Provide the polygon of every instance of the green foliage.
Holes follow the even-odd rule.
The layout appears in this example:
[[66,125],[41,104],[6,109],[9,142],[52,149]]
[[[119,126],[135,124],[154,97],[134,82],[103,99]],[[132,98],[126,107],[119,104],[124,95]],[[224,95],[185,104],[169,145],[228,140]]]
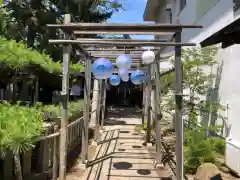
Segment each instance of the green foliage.
[[210,141],[214,149],[214,151],[222,155],[226,154],[225,153],[225,147],[226,149],[225,143],[226,145],[225,139],[218,137],[209,137],[209,141]]
[[184,147],[184,167],[186,172],[195,173],[195,172],[200,165],[206,162],[209,162],[214,163],[215,161],[215,157],[212,145],[210,141],[208,140],[202,140],[198,142],[194,141],[196,143],[191,143]]
[[[50,118],[50,119],[52,118],[56,118],[61,117],[61,108],[62,108],[61,104],[57,104],[59,105],[46,105],[42,107],[40,107],[43,112],[45,112],[45,119]],[[68,114],[69,118],[74,115],[78,113],[83,110],[84,104],[84,100],[77,100],[79,101],[74,101],[69,103],[68,108]]]
[[190,129],[185,129],[184,150],[184,167],[187,173],[195,173],[198,167],[202,164],[206,162],[208,162],[215,163],[217,155],[218,154],[224,155],[225,151],[225,140],[220,137],[214,137],[216,136],[211,137],[207,137],[205,129],[199,126],[197,126]]
[[[27,48],[26,44],[20,43],[15,42],[17,41],[11,40],[7,40],[6,38],[0,37],[0,68],[8,68],[13,70],[18,69],[23,69],[27,66],[32,65],[40,68],[45,70],[46,72],[55,73],[60,73],[61,71],[62,66],[60,62],[54,62],[47,54],[43,53],[39,53],[38,51],[31,49]],[[82,71],[83,69],[82,65],[76,64],[71,64],[70,67],[70,72],[73,73]]]
[[[224,111],[225,109],[219,102],[219,98],[212,98],[214,93],[212,85],[215,80],[215,75],[212,71],[212,67],[216,64],[214,57],[217,51],[217,47],[209,47],[205,48],[184,48],[182,53],[183,85],[184,92],[183,105],[183,111],[185,125],[184,134],[184,168],[187,173],[194,173],[201,164],[207,162],[215,163],[216,159],[216,154],[224,154],[225,150],[225,141],[219,137],[209,137],[209,134],[216,134],[223,127],[213,123],[213,118],[217,119],[221,118],[225,121],[224,117],[221,117],[219,111]],[[169,92],[169,86],[166,86],[163,92],[166,98],[164,100],[165,106],[162,106],[163,110],[171,112],[174,106],[174,97]],[[160,79],[166,83],[175,81],[175,74],[170,74]],[[202,118],[201,126],[199,125],[198,118],[200,115]],[[206,69],[211,71],[210,73],[206,73]]]
[[1,103],[0,104],[0,146],[3,151],[7,151],[9,150],[13,152],[17,152],[18,153],[26,151],[34,146],[32,142],[33,142],[33,139],[40,135],[43,131],[43,114],[40,110],[39,112],[35,107],[30,108],[21,106],[19,104],[13,105],[7,102],[3,102]]
[[[61,115],[61,105],[49,105],[43,106],[39,103],[36,103],[34,107],[30,107],[20,106],[20,103],[12,105],[8,102],[4,102],[0,103],[0,147],[2,152],[9,151],[20,153],[28,150],[33,148],[35,144],[34,143],[37,137],[41,136],[44,130],[43,123],[46,118],[55,118]],[[84,100],[78,100],[80,101],[70,102],[69,105],[68,112],[69,118],[74,115],[81,111],[84,105]],[[52,115],[46,117],[46,112],[48,112]]]

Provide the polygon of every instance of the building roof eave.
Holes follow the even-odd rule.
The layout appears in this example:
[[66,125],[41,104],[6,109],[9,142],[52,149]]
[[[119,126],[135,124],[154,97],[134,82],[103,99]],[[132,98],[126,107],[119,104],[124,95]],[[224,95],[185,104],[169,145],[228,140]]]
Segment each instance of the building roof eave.
[[163,4],[164,0],[147,0],[147,3],[144,11],[143,20],[146,21],[155,21],[156,19],[156,12],[162,4]]
[[216,32],[212,35],[201,42],[200,43],[201,47],[205,47],[213,45],[220,43],[222,43],[222,48],[226,48],[232,45],[236,44],[240,44],[240,39],[239,35],[240,31],[239,25],[240,27],[240,18],[238,19],[237,19],[233,22],[228,25],[220,30]]

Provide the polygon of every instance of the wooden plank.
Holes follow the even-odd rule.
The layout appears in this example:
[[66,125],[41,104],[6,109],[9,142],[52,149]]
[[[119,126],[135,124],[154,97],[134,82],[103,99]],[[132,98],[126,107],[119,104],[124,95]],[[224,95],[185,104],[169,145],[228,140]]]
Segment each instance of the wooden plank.
[[134,52],[139,51],[139,53],[143,53],[141,52],[148,50],[154,51],[158,51],[160,49],[156,49],[150,48],[148,49],[144,48],[146,49],[142,48],[120,48],[122,49],[116,48],[107,48],[98,47],[94,48],[86,48],[86,50],[90,53],[96,52],[99,51],[108,53],[110,51],[116,53],[114,52],[119,53],[130,52],[130,54],[132,53],[136,53]]
[[30,150],[24,153],[23,154],[23,165],[22,170],[23,176],[29,175],[31,172],[32,155],[32,150]]
[[[112,54],[114,55],[108,54],[92,54],[93,57],[98,58],[102,57],[107,58],[112,58],[116,59],[120,54],[115,54],[117,55]],[[141,58],[141,55],[131,55],[132,59],[134,59],[133,62],[135,59],[135,62],[137,58],[139,60],[137,60],[138,62]]]
[[105,41],[100,39],[96,39],[95,43],[87,40],[56,40],[50,39],[49,42],[51,44],[83,44],[100,45],[100,44],[103,45],[121,46],[122,47],[130,45],[133,46],[194,46],[197,44],[193,43],[189,43],[171,42],[162,42],[152,41],[148,40],[140,42],[113,42]]
[[[142,32],[146,32],[144,33],[151,32],[179,32],[184,28],[201,28],[203,27],[198,25],[194,25],[168,24],[139,24],[125,24],[107,23],[72,23],[68,24],[48,24],[47,26],[51,28],[58,28],[76,30],[83,30],[91,32],[93,31],[114,32],[119,31],[124,32],[125,35],[126,33],[127,32],[133,33]],[[79,34],[77,33],[75,32],[75,34]]]
[[156,40],[140,39],[114,39],[106,38],[102,39],[98,38],[78,38],[75,40],[88,41],[93,42],[97,41],[116,42],[127,42],[125,43],[132,42],[168,42],[168,40]]
[[104,30],[100,31],[96,30],[88,30],[90,31],[82,30],[76,30],[78,31],[74,31],[74,33],[76,36],[85,35],[100,35],[98,34],[107,35],[121,35],[125,34],[134,35],[157,35],[166,36],[170,36],[174,34],[173,32],[163,32],[149,31],[145,32],[147,31],[141,31],[137,30],[139,31],[123,30]]

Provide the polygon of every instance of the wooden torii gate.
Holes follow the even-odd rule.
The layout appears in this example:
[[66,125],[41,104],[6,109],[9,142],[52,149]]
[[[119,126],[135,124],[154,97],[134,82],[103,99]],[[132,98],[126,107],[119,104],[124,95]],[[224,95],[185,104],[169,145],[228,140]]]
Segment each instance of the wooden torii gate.
[[[79,49],[85,56],[85,78],[84,99],[86,105],[84,111],[84,127],[82,131],[82,163],[87,165],[88,149],[88,138],[89,116],[90,100],[91,78],[91,66],[93,58],[102,57],[116,60],[119,51],[125,52],[127,50],[123,47],[138,47],[135,49],[127,49],[132,56],[133,60],[132,68],[147,67],[141,63],[141,53],[146,49],[138,48],[145,46],[153,46],[156,56],[154,63],[147,66],[150,75],[147,84],[147,97],[150,97],[150,90],[152,86],[152,77],[154,77],[155,85],[155,107],[154,118],[156,133],[156,162],[156,167],[162,167],[161,148],[161,131],[157,112],[160,112],[160,86],[160,53],[168,46],[175,46],[175,69],[176,79],[175,96],[176,138],[176,175],[178,180],[183,180],[183,133],[182,106],[182,84],[181,51],[181,46],[195,46],[195,43],[181,43],[181,33],[183,28],[202,28],[202,26],[195,25],[167,24],[119,24],[97,23],[75,23],[71,22],[70,14],[65,14],[64,20],[64,24],[52,24],[46,25],[50,28],[59,28],[65,32],[64,39],[49,40],[49,43],[54,44],[62,44],[63,46],[62,99],[62,115],[61,124],[60,149],[59,180],[65,180],[66,174],[66,157],[67,127],[68,123],[67,119],[68,101],[68,88],[69,76],[68,69],[70,60],[71,48],[72,47],[77,45]],[[154,40],[119,39],[80,38],[79,36],[88,35],[95,35],[98,34],[113,34],[146,35],[156,35],[167,36],[171,35],[170,41]],[[150,113],[151,107],[150,100],[147,100],[146,112],[148,117],[146,142],[150,142]],[[95,137],[99,136],[99,104],[100,104],[98,100],[97,107],[95,124]],[[83,46],[91,46],[99,46],[100,48],[89,50]],[[121,49],[116,49],[115,46],[124,48]],[[95,82],[96,87],[100,82]],[[105,90],[102,88],[98,93]]]

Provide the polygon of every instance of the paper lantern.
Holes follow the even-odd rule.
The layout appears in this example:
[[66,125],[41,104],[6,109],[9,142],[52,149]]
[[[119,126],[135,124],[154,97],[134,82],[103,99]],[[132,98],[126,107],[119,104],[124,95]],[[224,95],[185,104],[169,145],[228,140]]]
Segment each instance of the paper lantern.
[[124,69],[122,68],[118,70],[118,73],[120,77],[128,76],[129,71],[127,70],[129,69]]
[[92,72],[93,76],[97,79],[106,79],[110,77],[112,75],[114,68],[113,64],[107,59],[105,58],[99,58],[97,59],[96,59],[92,65]]
[[143,64],[150,64],[154,62],[155,58],[155,53],[153,51],[147,50],[149,51],[144,51],[142,55],[142,60]]
[[114,86],[118,86],[119,85],[121,81],[120,76],[116,75],[111,75],[109,78],[109,80],[110,84]]
[[118,56],[116,60],[116,64],[118,68],[127,69],[129,69],[130,68],[132,63],[132,59],[130,55],[128,54],[122,54]]
[[140,70],[135,70],[137,71],[132,72],[130,78],[131,82],[136,85],[142,84],[146,78],[146,73],[145,72]]
[[127,75],[122,77],[121,78],[123,82],[128,82],[129,80],[129,76]]

